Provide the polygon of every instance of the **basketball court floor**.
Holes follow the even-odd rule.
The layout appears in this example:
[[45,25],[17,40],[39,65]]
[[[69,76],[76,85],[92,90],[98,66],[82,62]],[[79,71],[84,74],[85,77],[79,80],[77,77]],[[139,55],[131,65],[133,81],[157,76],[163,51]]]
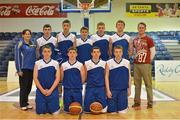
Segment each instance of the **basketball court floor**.
[[145,88],[146,87],[142,86],[142,97],[141,95],[142,103],[141,108],[137,109],[130,108],[133,103],[134,90],[134,86],[132,86],[132,94],[129,98],[129,109],[128,113],[124,114],[109,114],[109,113],[97,115],[87,114],[84,113],[79,115],[72,115],[61,112],[59,115],[52,115],[48,114],[42,115],[38,115],[35,113],[35,101],[34,103],[35,95],[35,86],[33,86],[32,91],[29,98],[30,98],[30,102],[34,107],[32,110],[24,111],[20,110],[19,107],[18,103],[19,87],[18,83],[8,83],[5,81],[0,81],[0,119],[53,119],[77,119],[81,120],[88,119],[144,119],[168,119],[166,120],[175,119],[180,119],[180,82],[153,82],[154,106],[152,109],[146,109],[146,95]]

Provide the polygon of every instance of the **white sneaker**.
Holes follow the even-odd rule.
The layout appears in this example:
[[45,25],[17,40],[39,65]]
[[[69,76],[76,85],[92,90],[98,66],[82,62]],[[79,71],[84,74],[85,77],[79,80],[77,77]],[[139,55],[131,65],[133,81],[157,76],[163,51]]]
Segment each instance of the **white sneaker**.
[[34,107],[30,105],[25,106],[28,108],[26,109],[32,109]]
[[21,110],[25,111],[29,108],[26,107],[21,107]]
[[55,115],[58,115],[60,113],[60,109],[59,109],[55,112],[51,114]]

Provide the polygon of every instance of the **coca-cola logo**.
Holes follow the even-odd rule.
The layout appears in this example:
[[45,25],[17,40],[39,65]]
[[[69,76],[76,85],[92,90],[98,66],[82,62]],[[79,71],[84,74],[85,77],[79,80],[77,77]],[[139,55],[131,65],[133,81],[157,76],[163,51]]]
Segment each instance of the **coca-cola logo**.
[[11,13],[11,8],[13,7],[9,6],[0,6],[0,16],[9,16]]
[[10,16],[12,14],[16,14],[20,13],[20,10],[18,5],[14,5],[16,6],[0,6],[0,16]]
[[26,10],[26,15],[29,16],[40,16],[38,15],[43,16],[49,16],[53,15],[55,10],[55,6],[53,6],[45,5],[41,7],[37,6],[29,6]]

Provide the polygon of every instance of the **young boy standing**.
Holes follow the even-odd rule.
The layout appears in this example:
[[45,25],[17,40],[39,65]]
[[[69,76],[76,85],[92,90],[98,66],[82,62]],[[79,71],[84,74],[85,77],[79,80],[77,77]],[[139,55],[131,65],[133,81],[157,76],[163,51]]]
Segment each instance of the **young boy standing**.
[[110,36],[106,34],[105,33],[105,24],[103,22],[99,22],[97,25],[97,33],[91,36],[91,38],[93,42],[93,46],[96,46],[100,48],[101,54],[100,58],[105,61],[109,59],[109,44]]
[[88,38],[88,31],[89,31],[87,27],[83,27],[80,29],[81,37],[80,39],[77,39],[76,44],[78,53],[77,60],[84,64],[84,62],[91,59],[91,51],[93,42],[92,40]]
[[75,46],[75,44],[76,38],[74,34],[70,33],[71,23],[69,20],[64,20],[62,24],[63,30],[63,32],[59,32],[61,33],[57,34],[58,44],[58,48],[62,55],[63,62],[67,61],[68,59],[67,52],[68,54],[68,49],[73,46]]

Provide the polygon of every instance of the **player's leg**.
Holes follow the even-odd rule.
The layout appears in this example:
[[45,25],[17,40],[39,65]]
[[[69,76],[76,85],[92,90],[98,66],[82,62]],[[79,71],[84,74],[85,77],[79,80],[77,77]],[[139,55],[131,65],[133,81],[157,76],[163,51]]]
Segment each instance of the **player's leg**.
[[81,105],[82,107],[82,89],[75,89],[77,90],[73,90],[73,96],[72,101],[75,102],[79,102]]
[[141,101],[140,97],[141,93],[141,88],[142,80],[141,79],[142,75],[140,67],[140,65],[136,64],[134,64],[134,80],[135,90],[134,105],[131,107],[136,107],[140,106]]
[[144,82],[145,84],[147,95],[148,104],[147,102],[148,105],[148,108],[152,108],[153,102],[153,98],[152,83],[152,76],[151,72],[152,68],[151,64],[144,64],[141,69],[143,70],[143,74],[142,72]]
[[97,94],[96,95],[96,101],[101,103],[103,107],[102,113],[103,111],[103,113],[107,112],[107,102],[105,88],[104,87],[100,87],[96,89]]
[[84,105],[84,110],[86,113],[91,112],[90,109],[91,102],[92,104],[95,100],[94,93],[94,88],[86,88],[85,94]]
[[66,89],[64,88],[63,100],[64,112],[68,112],[67,113],[69,112],[69,107],[72,101],[72,93],[70,89]]
[[39,114],[43,114],[47,113],[47,106],[46,108],[47,104],[47,101],[45,99],[46,96],[42,95],[42,94],[38,89],[36,92],[36,97],[35,101],[36,105],[36,113]]
[[51,95],[47,97],[48,99],[48,106],[47,104],[48,108],[48,112],[54,114],[58,114],[60,111],[59,101],[59,97],[58,88],[56,88],[52,93]]
[[112,96],[112,98],[109,98],[107,99],[107,103],[108,107],[107,112],[112,113],[112,114],[117,113],[117,94],[118,92],[114,90],[111,90]]
[[120,90],[118,94],[118,113],[126,113],[128,108],[128,94],[127,89],[123,90]]

